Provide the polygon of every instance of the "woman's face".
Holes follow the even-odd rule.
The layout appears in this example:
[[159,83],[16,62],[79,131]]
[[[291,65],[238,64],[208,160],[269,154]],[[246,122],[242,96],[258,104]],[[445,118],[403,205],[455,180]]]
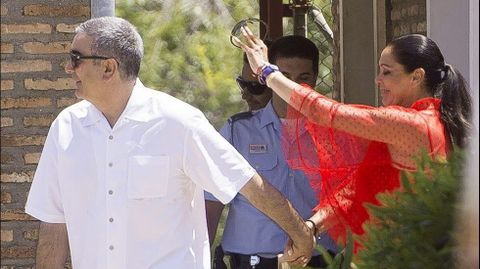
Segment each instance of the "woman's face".
[[404,66],[397,62],[392,53],[391,47],[386,47],[382,52],[379,62],[379,72],[376,78],[376,82],[380,91],[382,99],[383,106],[396,105],[410,107],[416,100],[418,88],[416,83],[413,83],[413,72],[409,74],[405,71]]

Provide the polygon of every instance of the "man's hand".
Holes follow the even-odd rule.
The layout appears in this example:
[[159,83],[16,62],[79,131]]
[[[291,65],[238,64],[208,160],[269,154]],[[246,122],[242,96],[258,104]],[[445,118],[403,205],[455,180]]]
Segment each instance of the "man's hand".
[[314,247],[315,247],[316,242],[313,228],[308,230],[310,230],[309,236],[306,239],[294,242],[292,239],[289,239],[286,244],[284,249],[284,253],[278,256],[278,262],[281,263],[288,262],[289,264],[298,265],[305,267],[309,261]]
[[251,204],[268,216],[280,226],[289,236],[292,239],[290,255],[286,255],[283,259],[292,263],[297,264],[306,265],[311,257],[315,241],[312,230],[308,227],[304,221],[288,200],[276,189],[266,181],[261,178],[257,173],[252,178],[239,192],[246,197]]

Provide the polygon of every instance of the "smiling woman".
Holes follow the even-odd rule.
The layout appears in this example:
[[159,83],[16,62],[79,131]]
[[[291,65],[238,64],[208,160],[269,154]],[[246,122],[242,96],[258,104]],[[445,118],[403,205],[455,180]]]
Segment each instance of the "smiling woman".
[[382,53],[379,62],[379,66],[380,72],[376,78],[376,82],[379,88],[382,98],[382,102],[384,106],[394,105],[398,105],[406,107],[410,107],[415,101],[423,98],[430,97],[424,86],[417,84],[422,83],[422,78],[425,77],[425,71],[422,69],[417,69],[410,73],[405,70],[405,67],[396,60],[391,47],[387,47]]
[[[421,35],[407,35],[394,40],[385,48],[379,61],[380,73],[376,80],[382,92],[384,107],[377,108],[365,106],[341,104],[314,91],[305,85],[300,85],[290,80],[279,72],[269,73],[266,78],[267,85],[291,105],[290,117],[300,119],[299,113],[308,118],[306,128],[315,142],[316,151],[312,151],[309,143],[295,136],[297,146],[295,151],[287,151],[290,165],[295,168],[304,170],[309,177],[312,185],[318,190],[320,202],[315,210],[315,215],[311,217],[321,231],[329,230],[330,234],[338,240],[344,238],[346,229],[350,229],[356,234],[364,234],[362,225],[369,217],[363,203],[379,204],[375,194],[396,189],[400,185],[399,178],[400,171],[409,171],[416,170],[415,158],[425,151],[435,161],[445,161],[447,155],[453,150],[453,146],[466,147],[469,143],[471,124],[471,98],[466,84],[461,74],[449,64],[445,63],[444,58],[436,44],[430,39]],[[247,54],[252,70],[260,70],[258,75],[266,76],[264,71],[270,64],[266,62],[267,56],[254,49],[262,43],[245,28],[244,34],[249,41],[241,47]],[[293,125],[286,127],[286,134],[298,133],[301,122],[297,120]],[[284,149],[289,148],[288,142]],[[313,164],[320,163],[321,167]]]

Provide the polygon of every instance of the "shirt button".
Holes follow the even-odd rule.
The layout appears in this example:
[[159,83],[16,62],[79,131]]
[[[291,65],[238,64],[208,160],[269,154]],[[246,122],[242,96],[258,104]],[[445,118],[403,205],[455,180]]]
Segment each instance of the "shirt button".
[[113,244],[112,246],[111,244],[109,247],[110,250],[113,250],[114,248]]
[[114,164],[110,162],[108,165],[110,167],[114,166],[112,165]]
[[109,222],[113,222],[114,220],[115,219],[111,218],[110,217]]
[[113,135],[110,135],[108,138],[111,140],[113,140]]
[[293,177],[293,174],[291,173],[288,175],[291,177]]
[[110,195],[114,194],[113,193],[113,190],[109,190],[108,193]]

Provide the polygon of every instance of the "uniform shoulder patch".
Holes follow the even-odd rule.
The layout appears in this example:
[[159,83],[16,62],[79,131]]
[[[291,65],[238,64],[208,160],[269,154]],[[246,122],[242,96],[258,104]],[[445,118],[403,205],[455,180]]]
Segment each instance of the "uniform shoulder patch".
[[250,111],[245,111],[247,112],[242,112],[235,114],[228,119],[228,122],[231,124],[236,121],[238,120],[245,119],[252,117],[254,114]]

